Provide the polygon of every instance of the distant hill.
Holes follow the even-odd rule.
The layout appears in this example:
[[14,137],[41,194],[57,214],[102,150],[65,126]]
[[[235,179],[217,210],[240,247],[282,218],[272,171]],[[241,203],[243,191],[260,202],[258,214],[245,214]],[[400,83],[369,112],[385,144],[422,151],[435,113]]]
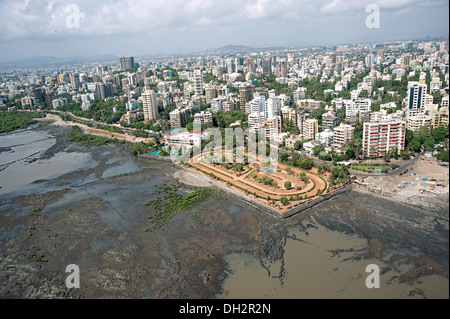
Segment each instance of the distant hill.
[[274,51],[287,49],[287,48],[283,46],[265,47],[251,47],[243,45],[227,45],[222,47],[210,50],[208,51],[221,52],[239,52],[260,51]]
[[221,51],[244,51],[253,50],[253,48],[247,46],[241,45],[228,45],[221,47],[214,50]]
[[64,65],[78,64],[91,63],[100,63],[105,62],[118,61],[118,57],[113,55],[96,55],[94,56],[81,56],[63,57],[43,56],[39,56],[23,58],[16,59],[0,63],[0,68],[25,68],[46,67]]

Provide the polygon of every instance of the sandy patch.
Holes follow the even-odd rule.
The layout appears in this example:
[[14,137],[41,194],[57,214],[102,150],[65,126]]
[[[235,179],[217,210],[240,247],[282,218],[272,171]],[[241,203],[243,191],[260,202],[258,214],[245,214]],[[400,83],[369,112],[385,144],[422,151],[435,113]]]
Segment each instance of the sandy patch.
[[174,175],[174,177],[178,179],[183,183],[190,186],[203,187],[207,187],[212,186],[212,183],[208,180],[207,179],[192,172],[187,171],[183,170],[178,170]]

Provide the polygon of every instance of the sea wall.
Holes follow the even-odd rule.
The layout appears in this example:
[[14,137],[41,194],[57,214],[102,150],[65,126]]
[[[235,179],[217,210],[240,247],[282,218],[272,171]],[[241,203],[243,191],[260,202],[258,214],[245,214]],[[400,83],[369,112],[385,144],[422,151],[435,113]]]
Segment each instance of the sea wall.
[[[282,212],[274,208],[263,203],[257,199],[244,194],[210,178],[204,176],[195,171],[174,163],[179,168],[186,171],[195,173],[210,183],[210,185],[217,187],[229,194],[237,196],[251,206],[280,219],[286,219],[323,202],[352,189],[352,185],[350,184],[341,187],[326,194],[301,204],[285,212]],[[172,160],[168,157],[144,155],[140,155],[141,158],[160,160],[168,162],[172,162]]]
[[331,192],[324,195],[320,195],[320,196],[314,199],[299,205],[286,212],[282,213],[282,214],[281,218],[284,219],[288,218],[314,206],[319,204],[332,198],[338,195],[346,192],[352,189],[352,185],[348,183],[348,185],[343,186]]

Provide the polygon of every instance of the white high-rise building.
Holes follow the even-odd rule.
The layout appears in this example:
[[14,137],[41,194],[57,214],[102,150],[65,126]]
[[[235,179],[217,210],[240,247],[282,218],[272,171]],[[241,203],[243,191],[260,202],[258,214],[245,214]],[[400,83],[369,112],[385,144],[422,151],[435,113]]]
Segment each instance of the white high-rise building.
[[253,134],[254,133],[258,132],[261,125],[263,121],[262,121],[261,117],[261,113],[257,112],[256,112],[248,115],[248,120],[249,132]]
[[375,58],[373,54],[369,53],[371,54],[368,54],[365,58],[365,63],[366,67],[372,67],[372,66],[374,63],[374,58]]
[[419,115],[424,113],[425,98],[427,91],[427,86],[426,84],[414,81],[408,83],[408,91],[407,102],[408,116],[412,116]]
[[266,118],[268,118],[280,115],[280,112],[281,104],[279,99],[275,97],[271,97],[267,99],[266,104],[265,112],[266,114]]
[[261,95],[254,98],[254,99],[250,101],[251,113],[260,113],[260,112],[264,113],[264,117],[265,115],[266,104],[265,101],[265,96]]
[[201,70],[195,70],[193,75],[193,79],[194,89],[195,95],[200,96],[198,95],[203,95],[203,76],[201,72]]
[[371,110],[371,100],[369,99],[358,99],[354,100],[344,100],[344,102],[346,109],[346,119],[350,119],[352,116],[356,116],[358,114],[365,113],[369,113]]
[[142,100],[144,115],[144,119],[146,120],[157,119],[158,115],[157,100],[157,94],[152,90],[147,90],[141,95]]
[[275,116],[267,119],[265,123],[265,128],[264,133],[265,131],[265,137],[271,140],[278,141],[278,136],[281,132],[281,127],[282,123],[281,120],[281,116]]

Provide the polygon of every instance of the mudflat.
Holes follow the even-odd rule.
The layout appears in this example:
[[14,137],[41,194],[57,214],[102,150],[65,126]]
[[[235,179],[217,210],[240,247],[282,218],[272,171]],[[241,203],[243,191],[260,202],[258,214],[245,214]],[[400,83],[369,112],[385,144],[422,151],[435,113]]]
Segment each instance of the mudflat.
[[[339,248],[321,252],[330,257],[347,254],[339,268],[350,267],[354,261],[362,260],[379,261],[385,282],[391,285],[406,285],[407,289],[396,297],[436,297],[436,293],[421,288],[420,282],[431,275],[448,287],[448,209],[429,210],[356,191],[345,193],[285,220],[280,220],[248,204],[240,198],[217,190],[215,194],[188,211],[181,210],[159,229],[151,229],[148,218],[156,215],[155,207],[145,203],[165,196],[164,186],[177,185],[178,194],[188,194],[197,187],[209,185],[199,183],[169,162],[129,157],[126,145],[87,148],[67,141],[69,128],[50,126],[42,122],[29,130],[52,136],[55,142],[47,145],[45,150],[15,163],[14,165],[46,165],[46,161],[57,160],[60,154],[84,154],[85,167],[62,168],[54,163],[57,174],[26,180],[23,187],[8,190],[8,185],[1,185],[0,206],[0,298],[211,298],[225,296],[233,298],[232,290],[227,294],[226,289],[233,286],[233,266],[229,261],[230,256],[253,256],[259,262],[254,266],[266,269],[255,281],[270,281],[274,276],[285,284],[293,279],[292,270],[283,271],[285,263],[292,255],[286,244],[313,239],[317,226],[349,236],[359,236],[366,244],[358,249]],[[80,270],[80,289],[68,289],[64,283],[68,275],[65,271],[68,264],[77,264]],[[20,151],[13,146],[1,146],[3,155]],[[309,296],[306,286],[300,295],[292,291],[291,298]],[[5,174],[16,166],[8,165],[0,174]],[[342,290],[341,283],[336,279],[336,291]],[[356,272],[355,276],[364,285],[364,279]],[[448,298],[448,294],[443,293],[437,297]],[[297,231],[296,236],[291,233],[294,227]],[[273,272],[274,264],[279,270]],[[252,297],[251,288],[247,297]]]

